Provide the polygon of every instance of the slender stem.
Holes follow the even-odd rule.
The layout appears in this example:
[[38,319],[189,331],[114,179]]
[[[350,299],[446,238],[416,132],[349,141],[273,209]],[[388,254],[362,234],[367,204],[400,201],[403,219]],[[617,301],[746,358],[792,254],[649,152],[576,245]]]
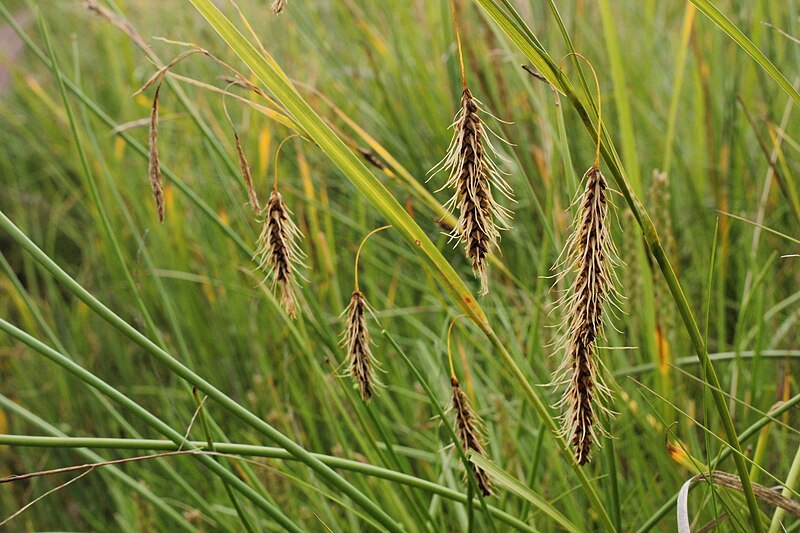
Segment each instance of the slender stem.
[[[4,320],[0,318],[0,330],[46,357],[83,381],[126,408],[130,413],[134,414],[167,437],[178,447],[185,445],[184,436],[166,424],[147,410],[109,384],[99,378],[70,359],[30,335]],[[289,531],[302,532],[301,528],[288,518],[274,505],[263,497],[228,470],[208,456],[196,455],[198,460],[265,511],[275,520]]]
[[[800,447],[798,447],[783,488],[782,495],[787,498],[791,498],[795,493],[795,489],[800,479]],[[785,510],[781,507],[777,507],[773,515],[768,533],[778,533],[781,529],[781,523],[782,519],[785,514]]]
[[276,150],[275,158],[274,163],[274,175],[273,190],[277,192],[278,186],[278,166],[279,156],[281,149],[286,142],[292,138],[300,136],[299,132],[290,135],[283,139]]
[[575,52],[571,52],[566,55],[562,59],[559,65],[559,69],[561,69],[564,61],[567,57],[574,56],[586,62],[592,72],[595,82],[597,94],[597,125],[597,136],[595,158],[593,168],[599,168],[600,160],[600,154],[602,135],[602,100],[599,81],[597,74],[591,62],[586,57],[579,53]]
[[[739,444],[740,446],[758,433],[763,428],[773,421],[779,416],[800,405],[800,394],[799,394],[780,404],[774,409],[770,411],[749,427],[739,435]],[[675,505],[677,501],[679,493],[676,493],[659,508],[637,531],[637,533],[645,533],[655,527],[658,523]],[[715,461],[719,463],[733,452],[732,448],[726,447],[720,451]],[[693,488],[698,485],[692,485]]]
[[354,286],[356,291],[360,290],[359,289],[358,272],[358,267],[360,255],[363,247],[366,243],[367,239],[376,233],[381,231],[392,227],[392,225],[386,225],[373,230],[366,235],[361,242],[359,246],[355,257],[354,268]]
[[458,54],[459,56],[460,68],[462,84],[462,90],[466,90],[467,86],[465,74],[465,70],[463,57],[462,46],[459,27],[456,13],[455,0],[450,0],[450,4],[451,8],[453,21],[456,37]]
[[[52,448],[79,448],[131,450],[176,451],[180,446],[169,440],[145,439],[63,437],[52,437],[0,434],[0,445]],[[467,503],[467,496],[455,490],[414,476],[359,461],[345,459],[334,456],[314,453],[315,457],[328,466],[407,485],[456,502]],[[286,450],[280,448],[243,444],[214,442],[215,451],[221,454],[285,460],[295,460],[294,456]],[[497,519],[521,531],[534,532],[533,528],[511,515],[493,506],[487,506],[489,513]],[[184,443],[184,447],[196,448],[201,450],[207,448],[208,444],[202,441],[189,441]],[[479,503],[476,497],[473,502]]]
[[450,373],[451,380],[457,380],[454,369],[451,348],[451,338],[452,330],[457,320],[467,315],[463,314],[461,314],[452,319],[449,325],[447,335],[447,353],[449,365]]
[[[214,443],[212,438],[208,420],[204,408],[204,404],[207,397],[201,399],[197,389],[193,387],[192,392],[197,408],[200,419],[203,432],[206,438],[208,449],[213,452],[216,451]],[[241,507],[229,484],[223,480],[224,489],[236,512],[240,519],[245,530],[249,533],[256,533],[249,521],[244,511]]]
[[[0,227],[58,281],[96,313],[123,334],[158,360],[173,372],[202,391],[228,411],[291,453],[299,460],[306,464],[329,483],[349,496],[383,524],[389,531],[399,531],[396,521],[363,493],[313,456],[306,450],[194,372],[157,345],[108,308],[65,272],[19,229],[4,213],[0,210]],[[254,490],[234,476],[236,482],[240,483],[250,491]],[[226,473],[231,473],[213,461],[212,463]],[[286,522],[296,529],[292,522]]]

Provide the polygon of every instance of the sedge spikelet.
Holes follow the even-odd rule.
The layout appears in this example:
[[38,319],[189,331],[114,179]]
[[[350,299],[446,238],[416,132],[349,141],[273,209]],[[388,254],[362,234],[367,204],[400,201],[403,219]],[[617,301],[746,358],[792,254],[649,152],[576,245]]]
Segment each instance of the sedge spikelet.
[[245,182],[249,200],[251,207],[255,213],[260,213],[260,207],[254,187],[250,168],[241,143],[238,133],[234,132],[235,144],[240,164],[242,175]]
[[[456,434],[460,444],[465,453],[471,451],[485,457],[483,445],[484,440],[480,420],[471,408],[467,397],[461,388],[458,379],[453,376],[451,380],[451,409],[456,413],[455,424]],[[484,496],[488,496],[492,494],[491,480],[487,472],[481,468],[473,464],[472,469],[478,487]]]
[[379,384],[375,376],[375,371],[378,364],[372,353],[369,331],[367,325],[366,314],[369,310],[369,305],[363,294],[357,288],[352,294],[350,302],[343,314],[346,314],[346,325],[342,335],[342,344],[346,351],[347,357],[345,363],[347,367],[346,374],[353,378],[363,401],[368,403]]
[[581,466],[589,461],[592,445],[597,439],[597,432],[604,433],[597,419],[598,411],[611,414],[604,404],[611,394],[602,379],[603,366],[596,353],[596,341],[602,334],[606,304],[617,305],[619,297],[615,287],[616,279],[614,268],[618,262],[607,219],[608,210],[607,181],[598,168],[594,166],[583,175],[586,186],[581,199],[572,234],[567,242],[558,266],[561,270],[557,277],[560,282],[569,273],[576,275],[567,290],[556,303],[564,314],[563,334],[559,348],[564,351],[564,360],[554,375],[554,383],[558,386],[566,385],[566,390],[558,405],[562,410],[562,433],[572,444],[576,462]]
[[513,201],[513,192],[492,157],[497,154],[487,135],[488,130],[480,117],[480,103],[465,87],[461,100],[461,107],[453,124],[454,134],[445,157],[432,171],[446,170],[448,178],[443,188],[455,190],[453,196],[444,206],[450,211],[458,209],[457,224],[450,233],[450,237],[464,243],[466,256],[471,261],[473,273],[481,279],[481,294],[488,293],[487,256],[495,248],[499,248],[500,230],[508,229],[511,212],[496,201],[493,194],[494,188]]
[[288,0],[274,0],[271,7],[273,14],[277,15],[283,11],[286,5],[287,1]]
[[304,254],[300,248],[298,242],[302,238],[302,234],[291,218],[291,213],[277,190],[273,189],[269,199],[262,212],[263,216],[263,223],[255,256],[255,260],[259,268],[267,272],[266,278],[271,278],[272,289],[280,291],[280,304],[291,318],[296,318],[298,305],[295,291],[298,285],[299,268],[303,266]]
[[161,171],[160,168],[160,162],[157,144],[158,134],[158,120],[159,98],[161,83],[159,82],[156,88],[152,104],[148,138],[149,156],[149,173],[150,183],[156,206],[159,222],[163,222],[165,213],[165,204]]

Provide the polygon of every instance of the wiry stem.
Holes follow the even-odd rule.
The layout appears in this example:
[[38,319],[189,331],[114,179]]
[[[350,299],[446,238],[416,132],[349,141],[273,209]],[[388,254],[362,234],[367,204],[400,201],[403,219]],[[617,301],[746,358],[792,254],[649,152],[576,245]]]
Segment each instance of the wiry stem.
[[598,167],[592,166],[585,175],[586,187],[573,233],[566,244],[558,281],[562,280],[569,272],[575,272],[575,277],[567,292],[556,303],[565,313],[565,332],[561,340],[561,347],[565,352],[565,356],[553,379],[556,385],[566,384],[564,395],[559,405],[564,408],[562,432],[572,443],[576,462],[581,466],[590,460],[591,448],[599,429],[596,410],[607,411],[603,401],[610,393],[603,383],[600,363],[596,356],[596,340],[602,334],[604,307],[608,300],[617,298],[613,268],[616,263],[616,253],[606,222],[608,208],[607,197],[607,182]]

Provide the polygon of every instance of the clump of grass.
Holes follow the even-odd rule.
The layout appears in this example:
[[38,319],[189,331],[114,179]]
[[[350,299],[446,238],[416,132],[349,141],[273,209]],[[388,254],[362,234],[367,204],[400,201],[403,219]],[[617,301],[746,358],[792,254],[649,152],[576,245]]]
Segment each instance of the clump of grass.
[[[563,351],[564,357],[552,380],[557,386],[566,385],[562,400],[556,405],[562,409],[562,433],[571,443],[576,461],[580,466],[589,462],[593,445],[597,440],[598,433],[606,433],[598,421],[598,413],[612,414],[605,404],[612,394],[604,383],[602,374],[603,366],[597,357],[596,342],[602,335],[604,323],[604,309],[608,303],[617,304],[619,299],[614,269],[619,262],[608,222],[608,184],[599,167],[602,124],[602,109],[598,103],[597,143],[594,163],[586,172],[581,180],[585,185],[572,233],[566,243],[558,266],[557,284],[573,273],[572,283],[556,303],[563,313],[562,336],[559,342],[559,351]],[[595,75],[600,103],[599,83]]]
[[370,337],[366,315],[371,310],[365,296],[360,290],[358,280],[358,264],[360,255],[364,245],[369,237],[380,231],[390,228],[392,226],[383,226],[372,231],[365,236],[357,251],[355,260],[354,289],[349,304],[343,313],[346,317],[346,324],[342,336],[342,343],[346,352],[345,364],[347,368],[345,375],[352,377],[363,401],[368,402],[372,397],[380,384],[375,375],[375,370],[381,366],[372,353]]
[[432,172],[443,170],[448,173],[448,179],[443,187],[454,190],[453,197],[443,206],[449,211],[458,210],[456,225],[448,235],[464,244],[466,256],[471,262],[473,273],[481,279],[480,295],[488,293],[487,257],[494,248],[499,249],[500,230],[508,229],[512,213],[495,200],[492,189],[496,189],[513,201],[513,193],[493,158],[498,155],[487,134],[487,129],[480,115],[481,105],[468,88],[466,82],[460,36],[453,2],[451,1],[461,68],[462,88],[461,106],[452,125],[453,136],[445,156]]
[[[450,368],[450,375],[451,397],[449,410],[455,412],[455,431],[459,444],[465,453],[473,452],[485,457],[483,427],[479,416],[472,409],[468,398],[461,388],[459,381],[456,377],[452,360],[451,343],[451,337],[453,326],[462,315],[452,320],[448,329],[447,342],[448,359]],[[491,479],[486,471],[472,463],[471,468],[477,487],[484,496],[490,496],[492,492],[492,484]]]
[[303,237],[302,233],[291,218],[291,213],[278,190],[278,157],[281,148],[293,135],[283,140],[276,151],[274,185],[269,199],[263,211],[262,228],[259,238],[255,258],[258,268],[268,271],[266,279],[271,278],[272,289],[280,292],[279,300],[282,307],[291,318],[297,318],[298,303],[296,293],[298,286],[299,269],[303,267],[305,255],[299,246],[299,242]]

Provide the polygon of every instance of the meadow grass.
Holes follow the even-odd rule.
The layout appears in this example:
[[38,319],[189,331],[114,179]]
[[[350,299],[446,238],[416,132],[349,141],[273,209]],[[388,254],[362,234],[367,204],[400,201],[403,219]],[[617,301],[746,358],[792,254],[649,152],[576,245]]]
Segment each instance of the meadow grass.
[[[723,531],[797,530],[799,518],[764,501],[762,487],[780,487],[783,497],[797,500],[800,469],[797,402],[798,239],[796,67],[800,56],[797,1],[587,2],[455,1],[469,89],[482,102],[484,120],[498,155],[494,160],[514,193],[513,218],[489,257],[487,295],[462,247],[448,237],[459,218],[442,207],[452,195],[427,174],[445,156],[464,89],[450,1],[287,1],[276,16],[270,1],[169,3],[98,0],[94,3],[0,0],[2,38],[20,43],[18,56],[0,62],[11,78],[0,94],[0,445],[2,476],[186,450],[179,454],[10,481],[0,488],[0,522],[42,497],[7,524],[11,530],[578,531],[675,531],[680,487],[693,477],[713,469],[726,485],[699,480],[687,497],[692,532],[709,525]],[[553,272],[580,206],[573,202],[597,150],[598,96],[585,62],[596,70],[602,103],[601,168],[608,182],[608,227],[621,255],[615,271],[623,301],[596,342],[614,417],[600,413],[591,461],[580,467],[559,428],[559,392],[548,385],[563,356],[556,346],[563,315],[554,305],[572,280]],[[257,252],[264,220],[276,177],[305,265],[291,281],[291,304],[257,263],[283,264],[272,238]],[[370,301],[357,318],[379,388],[345,376],[350,355],[339,342],[353,283]],[[202,48],[165,72],[158,94],[157,138],[149,130],[155,87],[136,94],[160,68],[187,50],[186,42]],[[463,437],[464,418],[447,411],[457,374],[458,404],[482,419],[484,437],[478,446]],[[353,262],[363,237],[388,223],[392,228],[376,233]],[[492,495],[472,474],[489,476]],[[151,177],[156,186],[162,224],[151,191]]]

